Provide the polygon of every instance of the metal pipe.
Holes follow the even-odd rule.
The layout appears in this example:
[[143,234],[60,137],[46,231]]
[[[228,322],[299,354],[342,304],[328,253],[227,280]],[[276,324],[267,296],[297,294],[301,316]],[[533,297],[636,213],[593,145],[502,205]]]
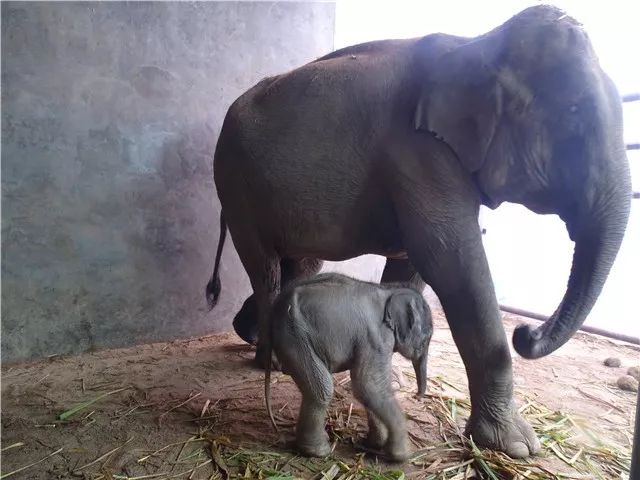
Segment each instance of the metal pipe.
[[[584,325],[580,327],[581,331],[587,332],[637,345],[640,345],[640,338],[608,331],[598,328]],[[541,314],[501,304],[499,307],[502,311],[522,316],[541,321],[547,321],[549,317]]]
[[640,93],[630,93],[632,94],[623,95],[622,98],[622,102],[625,103],[629,102],[640,101]]
[[631,459],[631,468],[630,473],[629,480],[640,480],[640,410],[640,390],[638,390],[636,408],[634,436]]
[[631,471],[629,474],[629,480],[640,480],[640,390],[638,390],[638,396],[636,402],[636,425],[633,436],[633,449],[631,453]]

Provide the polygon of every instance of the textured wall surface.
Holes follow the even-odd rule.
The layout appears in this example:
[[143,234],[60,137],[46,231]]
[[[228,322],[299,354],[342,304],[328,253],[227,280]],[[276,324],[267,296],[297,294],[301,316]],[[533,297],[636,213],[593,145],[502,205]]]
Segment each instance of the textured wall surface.
[[34,3],[2,2],[2,354],[5,361],[210,333],[228,329],[232,318],[251,289],[230,241],[226,245],[222,267],[223,292],[220,303],[211,314],[206,307],[203,290],[211,270],[218,237],[219,206],[212,177],[212,154],[226,109],[238,95],[263,77],[302,64],[332,50],[335,4],[324,2],[142,2]]

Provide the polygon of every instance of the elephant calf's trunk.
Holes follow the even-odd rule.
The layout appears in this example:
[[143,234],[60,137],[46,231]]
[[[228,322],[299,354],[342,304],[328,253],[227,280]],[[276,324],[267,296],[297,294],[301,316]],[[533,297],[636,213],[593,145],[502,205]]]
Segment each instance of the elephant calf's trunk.
[[427,382],[427,354],[425,353],[419,357],[412,360],[413,365],[416,377],[418,392],[418,397],[424,396],[426,392]]

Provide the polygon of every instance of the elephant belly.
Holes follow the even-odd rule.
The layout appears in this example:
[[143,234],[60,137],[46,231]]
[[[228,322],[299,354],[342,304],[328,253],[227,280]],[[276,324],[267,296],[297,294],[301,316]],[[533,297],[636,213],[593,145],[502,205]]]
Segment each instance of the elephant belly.
[[[292,215],[288,215],[279,222],[279,231],[275,232],[274,244],[282,257],[312,257],[332,261],[340,261],[366,254],[376,254],[386,256],[401,255],[404,250],[393,213],[390,207],[380,202],[371,201],[368,206],[359,206],[346,203],[322,209],[317,208],[317,204],[298,205]],[[274,217],[278,217],[283,212],[274,212]]]

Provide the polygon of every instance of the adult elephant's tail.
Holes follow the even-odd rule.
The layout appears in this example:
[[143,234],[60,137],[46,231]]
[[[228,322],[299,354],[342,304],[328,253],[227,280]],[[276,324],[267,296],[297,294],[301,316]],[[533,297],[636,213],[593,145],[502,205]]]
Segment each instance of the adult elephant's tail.
[[219,241],[217,249],[213,272],[211,278],[210,278],[206,287],[206,296],[210,311],[216,306],[221,290],[221,284],[219,276],[219,270],[220,262],[227,231],[227,227],[222,210],[220,211],[220,228]]

